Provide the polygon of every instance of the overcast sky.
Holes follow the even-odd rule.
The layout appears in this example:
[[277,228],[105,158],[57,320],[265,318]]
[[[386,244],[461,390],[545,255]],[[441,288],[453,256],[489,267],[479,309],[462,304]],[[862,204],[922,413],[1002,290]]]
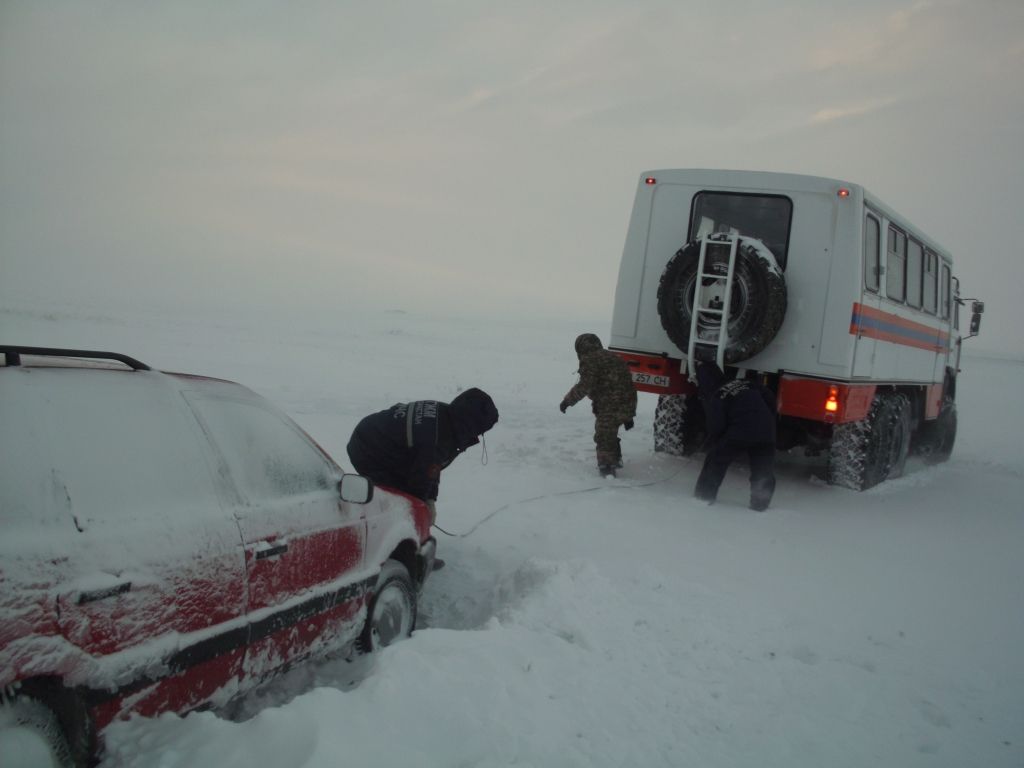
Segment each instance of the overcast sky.
[[831,176],[863,184],[953,251],[965,294],[987,299],[983,345],[1024,354],[1024,2],[1017,0],[726,1],[534,2],[96,2],[0,0],[0,299],[40,302],[131,300],[171,307],[187,303],[360,304],[417,310],[431,304],[452,313],[563,314],[608,318],[636,179],[646,169],[669,167],[749,168]]

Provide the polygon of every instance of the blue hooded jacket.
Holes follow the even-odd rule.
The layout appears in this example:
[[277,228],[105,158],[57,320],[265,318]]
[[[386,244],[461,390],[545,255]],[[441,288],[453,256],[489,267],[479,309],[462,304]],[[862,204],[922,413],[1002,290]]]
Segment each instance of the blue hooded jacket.
[[727,380],[720,368],[714,363],[703,362],[697,367],[698,393],[704,408],[708,438],[714,441],[729,440],[748,444],[763,443],[774,443],[776,439],[776,419],[775,396],[769,389],[755,382],[743,379]]

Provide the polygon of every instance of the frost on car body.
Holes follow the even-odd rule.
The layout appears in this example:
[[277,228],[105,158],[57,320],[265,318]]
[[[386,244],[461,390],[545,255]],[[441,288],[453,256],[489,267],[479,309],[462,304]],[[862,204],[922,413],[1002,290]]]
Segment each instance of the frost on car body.
[[113,719],[131,713],[147,715],[219,704],[302,658],[352,648],[366,625],[368,604],[385,561],[398,560],[418,585],[427,577],[434,546],[425,505],[405,496],[362,484],[365,496],[347,501],[338,493],[343,472],[327,454],[286,415],[254,392],[232,382],[41,354],[35,358],[23,348],[2,347],[0,386],[5,428],[0,431],[0,516],[5,534],[0,539],[0,686],[52,708],[69,734],[75,759],[81,763],[96,746],[95,734]]

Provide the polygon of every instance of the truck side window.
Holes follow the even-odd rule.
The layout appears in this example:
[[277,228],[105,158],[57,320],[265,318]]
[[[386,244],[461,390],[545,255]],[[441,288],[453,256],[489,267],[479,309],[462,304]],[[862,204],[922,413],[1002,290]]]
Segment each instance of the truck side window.
[[880,283],[880,225],[878,219],[869,213],[865,218],[864,233],[864,284],[866,289],[873,292],[878,292]]
[[916,240],[910,239],[907,252],[906,276],[907,280],[906,291],[906,300],[908,305],[919,309],[922,304],[923,251],[922,244]]
[[924,311],[934,314],[936,312],[937,302],[936,294],[937,286],[937,275],[938,261],[937,256],[933,251],[927,250],[925,256],[925,266],[923,278],[923,307]]
[[906,234],[890,226],[888,232],[888,242],[886,268],[886,297],[899,302],[905,301],[906,278]]
[[943,262],[941,270],[941,278],[940,283],[941,299],[940,303],[941,313],[941,317],[948,320],[950,317],[950,269],[948,265]]

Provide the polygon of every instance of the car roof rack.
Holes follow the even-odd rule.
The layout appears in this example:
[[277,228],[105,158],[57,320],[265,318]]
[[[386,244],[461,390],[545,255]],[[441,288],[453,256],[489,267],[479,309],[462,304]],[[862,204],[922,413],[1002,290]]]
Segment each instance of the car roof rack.
[[123,354],[99,351],[72,349],[0,345],[0,354],[4,355],[7,366],[21,366],[21,355],[26,355],[56,357],[67,357],[108,360],[114,360],[122,363],[137,371],[147,371],[151,370],[150,366]]

